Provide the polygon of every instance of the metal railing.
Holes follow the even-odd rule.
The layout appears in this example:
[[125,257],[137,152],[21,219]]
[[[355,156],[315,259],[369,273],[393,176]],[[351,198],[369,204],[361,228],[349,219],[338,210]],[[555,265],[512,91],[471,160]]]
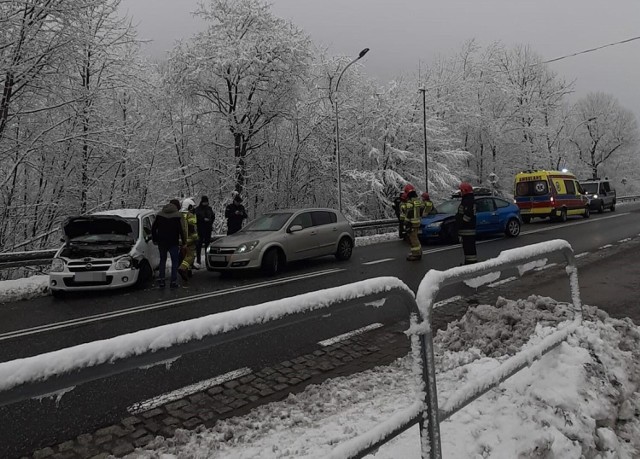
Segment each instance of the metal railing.
[[[565,240],[555,240],[501,252],[497,258],[473,265],[457,267],[445,271],[429,270],[421,282],[416,297],[400,279],[392,277],[376,278],[325,290],[321,297],[315,292],[140,331],[124,336],[84,344],[31,357],[0,363],[0,407],[85,384],[92,381],[173,360],[185,354],[199,351],[292,325],[296,326],[327,316],[327,309],[331,310],[330,316],[358,307],[378,311],[382,305],[394,306],[403,305],[409,315],[412,353],[419,361],[413,367],[421,381],[416,402],[376,428],[340,445],[331,452],[330,458],[362,458],[417,423],[420,427],[422,458],[441,459],[440,423],[471,402],[558,346],[579,326],[582,320],[582,308],[578,285],[577,269],[571,246]],[[538,266],[537,262],[557,253],[563,255],[567,264],[574,318],[536,345],[515,355],[481,379],[469,383],[448,397],[442,409],[438,408],[435,364],[431,323],[434,301],[442,287],[497,272],[500,276],[504,269],[517,268],[521,274]],[[493,274],[487,282],[496,282]]]
[[[430,270],[420,283],[416,297],[421,319],[421,323],[412,323],[409,333],[419,342],[424,386],[421,392],[421,399],[376,428],[342,444],[333,450],[331,458],[363,458],[417,423],[420,424],[422,458],[440,459],[442,455],[439,424],[455,413],[522,369],[527,367],[563,342],[582,322],[582,307],[578,284],[577,269],[571,245],[563,240],[555,240],[505,251],[496,258],[472,265],[453,268],[446,271]],[[442,287],[496,272],[511,268],[518,268],[519,272],[527,271],[527,265],[559,253],[563,255],[567,263],[566,271],[568,275],[574,314],[573,320],[542,340],[539,344],[510,358],[492,372],[477,380],[470,382],[450,395],[442,409],[438,409],[436,378],[431,325],[433,306],[436,296]],[[496,278],[492,277],[486,282],[495,282]],[[529,269],[533,269],[536,265],[532,264]]]

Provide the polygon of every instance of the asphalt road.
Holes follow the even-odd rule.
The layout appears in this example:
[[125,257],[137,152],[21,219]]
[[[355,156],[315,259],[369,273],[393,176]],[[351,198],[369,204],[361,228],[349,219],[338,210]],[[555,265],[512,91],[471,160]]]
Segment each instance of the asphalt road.
[[[461,264],[462,252],[459,246],[425,246],[423,260],[417,264],[404,260],[408,247],[399,240],[356,248],[352,260],[339,263],[330,257],[293,265],[283,274],[270,278],[259,275],[224,277],[204,271],[196,272],[189,287],[175,291],[154,289],[75,295],[71,295],[61,301],[46,297],[0,306],[0,362],[170,323],[380,276],[397,276],[414,291],[428,269],[443,270]],[[86,430],[88,426],[106,425],[126,413],[126,407],[157,395],[243,367],[255,368],[313,351],[319,341],[359,326],[358,317],[343,316],[292,329],[286,329],[182,357],[169,368],[163,367],[134,371],[126,378],[106,379],[75,388],[51,414],[51,403],[30,401],[0,410],[0,418],[13,421],[3,427],[2,441],[8,439],[23,444],[39,434],[44,442],[56,437],[63,438]],[[562,224],[537,221],[525,226],[520,237],[513,239],[486,239],[479,242],[478,252],[481,259],[488,259],[507,249],[553,239],[564,239],[570,242],[576,254],[598,260],[597,254],[640,235],[640,205],[620,206],[616,212],[593,216],[589,219],[576,218]],[[626,273],[637,276],[639,264],[632,264],[621,248],[620,264],[603,269],[596,262],[580,269],[580,281],[584,302],[591,304],[615,303],[615,295],[605,294],[603,287],[614,282],[636,285]],[[565,277],[553,282],[527,284],[525,291],[556,297],[567,291]],[[438,299],[473,295],[476,291],[457,284],[442,291]],[[379,321],[386,323],[400,318],[387,311],[380,314]],[[620,306],[614,315],[626,315],[626,304]]]

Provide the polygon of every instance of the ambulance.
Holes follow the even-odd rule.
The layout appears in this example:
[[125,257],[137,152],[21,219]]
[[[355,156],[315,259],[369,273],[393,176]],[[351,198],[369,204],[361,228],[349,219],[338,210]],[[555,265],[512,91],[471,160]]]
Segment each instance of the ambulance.
[[522,219],[525,223],[529,223],[532,218],[544,218],[548,217],[553,221],[566,221],[568,216],[579,215],[586,219],[590,217],[589,201],[577,179],[573,174],[567,172],[538,170],[526,170],[515,175],[514,198],[515,202],[519,208]]

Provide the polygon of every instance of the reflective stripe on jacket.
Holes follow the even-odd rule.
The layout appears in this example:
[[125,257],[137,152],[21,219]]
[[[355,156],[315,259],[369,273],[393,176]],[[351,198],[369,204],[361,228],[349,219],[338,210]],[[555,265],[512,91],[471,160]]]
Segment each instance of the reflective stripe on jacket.
[[197,226],[197,219],[194,213],[190,212],[183,213],[182,214],[182,224],[184,231],[187,236],[186,245],[195,245],[198,239]]
[[409,221],[412,226],[419,226],[422,215],[422,212],[424,208],[424,204],[421,200],[415,197],[401,204],[401,219],[404,221]]

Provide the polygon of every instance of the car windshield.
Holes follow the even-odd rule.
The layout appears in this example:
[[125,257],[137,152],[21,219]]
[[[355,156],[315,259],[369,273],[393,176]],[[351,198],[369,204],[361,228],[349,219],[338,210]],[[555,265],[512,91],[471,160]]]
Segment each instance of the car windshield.
[[596,183],[581,183],[581,185],[583,189],[586,193],[593,194],[597,194],[598,190],[598,184]]
[[531,181],[522,181],[517,183],[516,188],[516,196],[536,196],[545,195],[549,193],[548,184],[546,180],[535,180]]
[[458,208],[460,204],[460,199],[452,199],[444,202],[435,207],[436,213],[443,214],[453,214],[457,213]]
[[265,214],[254,220],[248,224],[243,228],[243,231],[277,231],[282,228],[292,215],[292,213],[272,213],[268,214]]

